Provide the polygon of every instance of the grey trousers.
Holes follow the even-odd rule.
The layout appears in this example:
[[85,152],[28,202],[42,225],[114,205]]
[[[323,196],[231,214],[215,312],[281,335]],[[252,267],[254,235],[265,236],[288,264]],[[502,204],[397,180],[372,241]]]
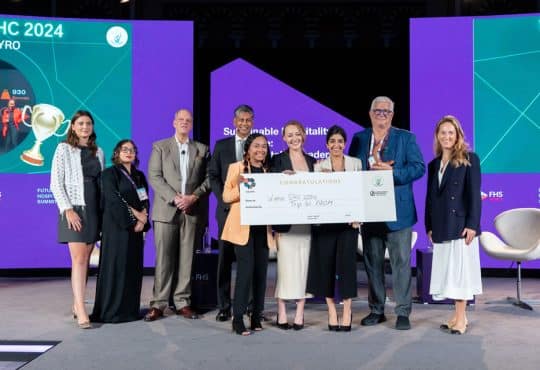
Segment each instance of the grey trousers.
[[191,288],[191,275],[196,229],[196,217],[177,212],[173,223],[157,222],[153,222],[156,253],[155,276],[154,280],[153,299],[150,303],[150,307],[158,308],[162,310],[168,306],[171,292],[176,309],[179,309],[190,304]]
[[395,313],[399,316],[409,316],[411,311],[412,304],[411,289],[411,268],[410,264],[411,248],[412,228],[410,227],[397,231],[393,231],[378,235],[362,233],[362,237],[364,249],[364,261],[368,278],[369,292],[369,306],[372,313],[383,314],[386,297],[386,293],[384,267],[384,261],[385,250],[388,249],[390,262],[392,270],[392,280],[394,297],[396,302]]

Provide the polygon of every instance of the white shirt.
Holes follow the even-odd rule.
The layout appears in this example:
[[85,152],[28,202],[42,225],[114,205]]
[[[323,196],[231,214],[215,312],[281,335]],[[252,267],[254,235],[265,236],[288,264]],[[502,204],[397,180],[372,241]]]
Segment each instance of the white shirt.
[[246,138],[242,138],[237,135],[235,135],[235,138],[236,160],[239,161],[243,159],[244,149],[244,144],[247,137]]
[[189,159],[189,152],[188,148],[189,138],[187,139],[185,143],[181,143],[175,135],[175,139],[178,147],[179,155],[179,159],[181,178],[181,190],[182,194],[185,194],[185,191],[187,179],[187,174]]
[[[81,149],[62,142],[57,147],[54,154],[51,167],[51,171],[50,188],[59,209],[60,213],[75,206],[85,206],[84,195],[84,181],[81,160]],[[102,170],[104,167],[104,155],[102,149],[98,147],[96,155],[100,163]]]

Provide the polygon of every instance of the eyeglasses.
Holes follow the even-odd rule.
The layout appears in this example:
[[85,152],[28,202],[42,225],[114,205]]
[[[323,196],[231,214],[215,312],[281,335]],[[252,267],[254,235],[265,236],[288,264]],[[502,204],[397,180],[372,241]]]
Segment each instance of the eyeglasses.
[[135,149],[127,148],[122,148],[121,147],[120,152],[125,153],[130,153],[135,154],[136,152],[136,150]]
[[385,109],[373,109],[372,112],[376,115],[381,116],[381,115],[386,117],[387,116],[393,113],[393,111]]

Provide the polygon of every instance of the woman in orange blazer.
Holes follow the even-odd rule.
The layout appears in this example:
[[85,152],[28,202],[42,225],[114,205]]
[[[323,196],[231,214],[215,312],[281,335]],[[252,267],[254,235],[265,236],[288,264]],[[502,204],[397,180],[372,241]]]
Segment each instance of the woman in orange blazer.
[[240,186],[246,186],[250,184],[243,174],[267,172],[270,158],[267,139],[264,135],[256,133],[249,135],[244,144],[244,159],[229,166],[223,192],[223,200],[231,205],[224,227],[221,238],[233,244],[237,262],[237,269],[233,308],[233,319],[232,326],[235,333],[241,335],[248,335],[252,333],[246,329],[243,320],[243,316],[246,311],[251,286],[253,293],[253,308],[250,329],[256,331],[262,330],[261,315],[263,311],[266,286],[266,279],[268,259],[268,248],[273,246],[272,236],[269,227],[264,225],[251,226],[240,224]]

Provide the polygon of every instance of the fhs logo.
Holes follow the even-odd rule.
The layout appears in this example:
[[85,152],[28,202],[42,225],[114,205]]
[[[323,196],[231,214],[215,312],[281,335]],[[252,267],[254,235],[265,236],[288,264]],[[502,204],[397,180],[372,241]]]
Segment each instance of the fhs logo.
[[504,198],[504,192],[501,190],[497,191],[488,191],[487,193],[482,191],[481,192],[481,197],[482,201],[487,200],[497,202],[502,201]]
[[246,182],[243,183],[245,188],[249,189],[253,189],[256,186],[255,179],[253,178],[246,178]]

